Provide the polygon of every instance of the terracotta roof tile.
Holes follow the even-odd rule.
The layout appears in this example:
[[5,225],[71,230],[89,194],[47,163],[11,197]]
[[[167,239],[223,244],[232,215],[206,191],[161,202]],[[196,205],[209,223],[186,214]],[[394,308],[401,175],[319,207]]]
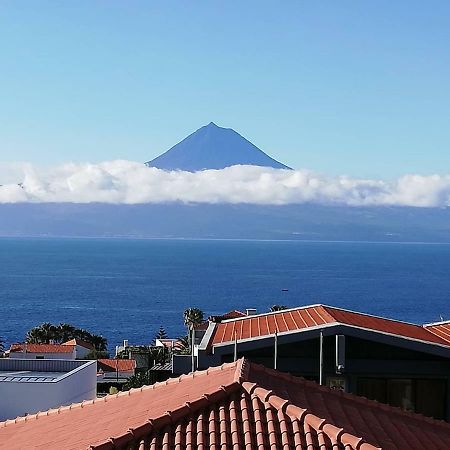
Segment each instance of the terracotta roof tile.
[[98,370],[102,370],[104,372],[114,372],[118,371],[120,372],[131,371],[135,370],[136,366],[136,361],[132,359],[98,359],[97,364]]
[[373,450],[381,446],[386,450],[429,450],[450,448],[450,425],[351,395],[331,390],[325,387],[241,360],[233,363],[183,376],[150,386],[22,418],[0,423],[0,448],[9,450],[39,448],[48,450],[65,449],[166,449],[207,449],[211,448],[248,449],[267,449]]
[[305,330],[305,329],[335,324],[341,324],[395,335],[406,338],[450,346],[450,323],[437,327],[425,327],[408,323],[322,305],[315,305],[284,310],[253,316],[248,316],[224,321],[217,324],[209,344],[215,345],[231,342],[235,339],[242,340],[272,335],[276,333],[284,333]]
[[26,351],[28,353],[71,353],[75,350],[73,345],[53,344],[42,344],[20,343],[16,343],[11,345],[10,350],[11,353],[18,352],[22,352]]

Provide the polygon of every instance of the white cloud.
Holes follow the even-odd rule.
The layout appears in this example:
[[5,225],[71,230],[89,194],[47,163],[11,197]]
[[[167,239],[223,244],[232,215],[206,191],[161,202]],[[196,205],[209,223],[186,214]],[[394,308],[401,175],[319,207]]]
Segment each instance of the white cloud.
[[[193,173],[180,171],[168,172],[148,167],[136,162],[118,160],[94,164],[71,163],[51,168],[43,168],[24,163],[0,163],[0,203],[34,202],[68,202],[81,203],[98,202],[131,204],[173,202],[238,203],[271,204],[311,203],[356,205],[398,205],[428,207],[450,206],[450,175],[406,175],[392,182],[377,180],[356,179],[344,176],[332,177],[305,170],[280,170],[250,166],[235,166],[220,170],[207,170]],[[12,178],[23,184],[12,183]]]

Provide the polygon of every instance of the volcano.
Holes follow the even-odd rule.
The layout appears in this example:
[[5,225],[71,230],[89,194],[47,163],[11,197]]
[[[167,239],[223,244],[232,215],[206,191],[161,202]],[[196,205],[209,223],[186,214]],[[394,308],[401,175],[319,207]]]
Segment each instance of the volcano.
[[221,169],[235,165],[250,165],[283,169],[290,169],[289,167],[272,158],[231,128],[221,128],[212,122],[202,127],[156,158],[146,163],[147,166],[167,170],[179,170],[192,172],[209,169]]

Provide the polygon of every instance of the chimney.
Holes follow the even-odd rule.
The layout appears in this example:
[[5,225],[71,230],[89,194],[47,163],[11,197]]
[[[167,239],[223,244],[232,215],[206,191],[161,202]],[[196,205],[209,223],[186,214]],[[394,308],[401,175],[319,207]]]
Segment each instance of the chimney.
[[123,342],[123,346],[124,348],[128,347],[128,343],[129,341],[128,340],[124,340]]
[[246,311],[246,315],[248,316],[252,316],[257,314],[257,309],[255,308],[247,308]]

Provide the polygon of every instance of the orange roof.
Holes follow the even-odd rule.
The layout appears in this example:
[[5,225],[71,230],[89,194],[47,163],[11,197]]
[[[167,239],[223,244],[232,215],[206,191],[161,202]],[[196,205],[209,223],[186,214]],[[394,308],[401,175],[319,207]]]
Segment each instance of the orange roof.
[[0,448],[9,450],[39,448],[49,450],[90,448],[99,450],[135,448],[150,449],[265,448],[293,449],[320,448],[324,450],[373,450],[381,447],[385,450],[429,450],[450,448],[450,425],[369,400],[340,392],[245,361],[239,361],[126,392],[0,423]]
[[450,344],[450,321],[445,321],[441,322],[424,325],[424,328],[428,331],[434,334],[440,338],[444,340]]
[[445,340],[421,326],[408,323],[340,309],[323,305],[315,305],[296,308],[230,320],[217,324],[211,341],[213,345],[239,340],[248,339],[295,331],[334,324],[342,324],[422,341],[450,346],[450,340]]
[[159,342],[165,347],[170,349],[173,348],[175,349],[180,347],[181,345],[181,341],[178,339],[173,339],[168,338],[164,339],[158,339]]
[[10,352],[17,352],[38,353],[72,353],[74,349],[74,345],[48,344],[42,344],[20,343],[16,343],[11,345]]
[[72,339],[68,341],[63,343],[62,345],[77,345],[85,348],[90,350],[94,350],[94,346],[91,344],[85,341],[78,339]]
[[104,372],[114,372],[118,371],[120,372],[131,371],[135,370],[136,366],[136,361],[132,359],[97,359],[97,365],[98,369],[100,369]]

